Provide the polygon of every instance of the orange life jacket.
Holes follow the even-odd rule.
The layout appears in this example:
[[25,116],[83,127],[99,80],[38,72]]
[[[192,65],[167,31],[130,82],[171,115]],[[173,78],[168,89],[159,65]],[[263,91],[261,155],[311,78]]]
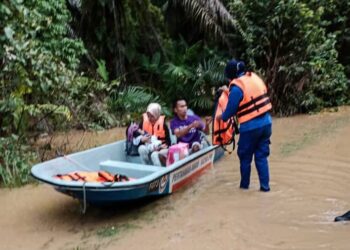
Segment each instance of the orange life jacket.
[[165,132],[164,127],[165,117],[164,115],[160,116],[154,125],[152,125],[148,118],[147,113],[144,113],[143,116],[143,125],[142,129],[148,133],[148,134],[156,136],[158,140],[160,140],[164,143],[166,138],[165,137]]
[[232,143],[234,139],[235,129],[235,121],[233,117],[232,117],[226,122],[221,121],[223,120],[217,121],[216,117],[222,114],[226,108],[228,102],[229,92],[230,91],[226,90],[221,92],[221,94],[218,100],[217,99],[216,107],[214,115],[213,123],[212,142],[212,144],[217,145],[227,145]]
[[262,79],[254,73],[248,71],[244,76],[231,80],[230,86],[235,85],[241,89],[243,93],[243,98],[239,105],[237,112],[237,117],[240,124],[248,121],[254,118],[271,110],[272,106],[268,95],[266,86]]
[[120,175],[120,174],[113,175],[105,171],[91,172],[81,171],[78,171],[74,172],[62,175],[59,174],[55,176],[57,178],[68,181],[74,181],[95,182],[121,182],[133,180],[133,179],[128,177],[124,175]]

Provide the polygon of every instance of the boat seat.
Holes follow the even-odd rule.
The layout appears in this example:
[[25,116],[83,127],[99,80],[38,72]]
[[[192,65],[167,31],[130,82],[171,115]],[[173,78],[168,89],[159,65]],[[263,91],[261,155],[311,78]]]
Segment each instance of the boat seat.
[[142,164],[141,163],[141,161],[140,156],[136,155],[138,156],[134,156],[126,155],[126,161],[130,163]]

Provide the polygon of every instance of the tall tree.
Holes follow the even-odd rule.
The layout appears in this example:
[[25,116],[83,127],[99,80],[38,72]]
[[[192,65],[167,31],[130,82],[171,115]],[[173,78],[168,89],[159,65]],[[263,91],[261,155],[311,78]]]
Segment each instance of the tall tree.
[[266,78],[276,113],[286,115],[304,111],[314,110],[322,107],[342,104],[345,100],[346,80],[343,68],[337,60],[337,52],[335,48],[335,35],[326,33],[322,25],[323,6],[313,10],[302,1],[295,0],[265,1],[257,0],[241,1],[231,0],[230,5],[230,11],[235,13],[240,23],[247,34],[248,39],[242,42],[240,54],[255,70],[260,70]]
[[[184,26],[181,24],[187,24],[187,34],[199,34],[199,38],[189,42],[194,43],[203,37],[208,40],[211,40],[222,44],[230,50],[232,47],[232,43],[228,41],[225,30],[234,27],[243,33],[238,24],[224,6],[221,1],[217,0],[208,1],[202,0],[169,0],[165,1],[137,0],[121,0],[123,1],[109,0],[67,0],[71,10],[75,17],[75,28],[78,35],[82,37],[92,57],[96,59],[102,59],[106,60],[108,70],[112,72],[112,77],[118,77],[122,76],[127,72],[134,72],[134,65],[138,64],[137,55],[142,54],[152,56],[155,52],[160,51],[165,59],[167,59],[166,47],[168,43],[168,37],[164,19],[160,6],[165,9],[168,17],[172,17],[176,16],[175,20],[171,18],[167,18],[172,22],[167,26],[176,33],[187,37],[181,30]],[[181,27],[175,29],[172,27]]]

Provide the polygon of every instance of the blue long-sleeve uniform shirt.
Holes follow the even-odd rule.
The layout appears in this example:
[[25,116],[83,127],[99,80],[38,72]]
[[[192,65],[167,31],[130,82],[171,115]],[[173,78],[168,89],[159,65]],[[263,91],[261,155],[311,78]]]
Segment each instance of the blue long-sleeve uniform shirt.
[[[226,122],[229,118],[235,115],[236,115],[239,104],[242,100],[243,98],[243,94],[242,90],[238,87],[234,85],[230,88],[229,100],[228,101],[227,107],[226,109],[222,115],[222,120]],[[266,112],[266,113],[253,119],[248,121],[241,124],[240,125],[240,132],[242,133],[255,129],[271,124],[272,124],[272,121],[271,116],[269,112]]]

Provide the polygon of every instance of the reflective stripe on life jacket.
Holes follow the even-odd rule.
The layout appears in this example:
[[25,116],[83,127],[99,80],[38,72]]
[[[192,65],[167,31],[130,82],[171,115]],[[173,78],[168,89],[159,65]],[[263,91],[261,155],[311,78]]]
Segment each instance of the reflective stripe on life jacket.
[[232,80],[229,86],[236,85],[241,89],[243,93],[243,98],[239,105],[237,112],[237,116],[239,123],[244,123],[271,110],[272,106],[268,95],[266,86],[262,79],[254,73],[248,71],[245,75],[238,78]]
[[153,126],[148,118],[147,113],[144,113],[143,116],[143,125],[142,129],[148,133],[148,134],[156,136],[156,137],[164,143],[166,138],[165,137],[165,132],[164,128],[165,116],[163,115],[158,118],[158,119]]
[[222,91],[220,96],[216,101],[216,105],[214,113],[213,123],[212,140],[212,144],[217,145],[221,145],[221,146],[230,144],[234,141],[235,127],[235,121],[233,117],[231,117],[227,122],[221,121],[223,120],[218,121],[216,118],[223,113],[226,108],[228,102],[229,90],[224,90],[226,91]]

